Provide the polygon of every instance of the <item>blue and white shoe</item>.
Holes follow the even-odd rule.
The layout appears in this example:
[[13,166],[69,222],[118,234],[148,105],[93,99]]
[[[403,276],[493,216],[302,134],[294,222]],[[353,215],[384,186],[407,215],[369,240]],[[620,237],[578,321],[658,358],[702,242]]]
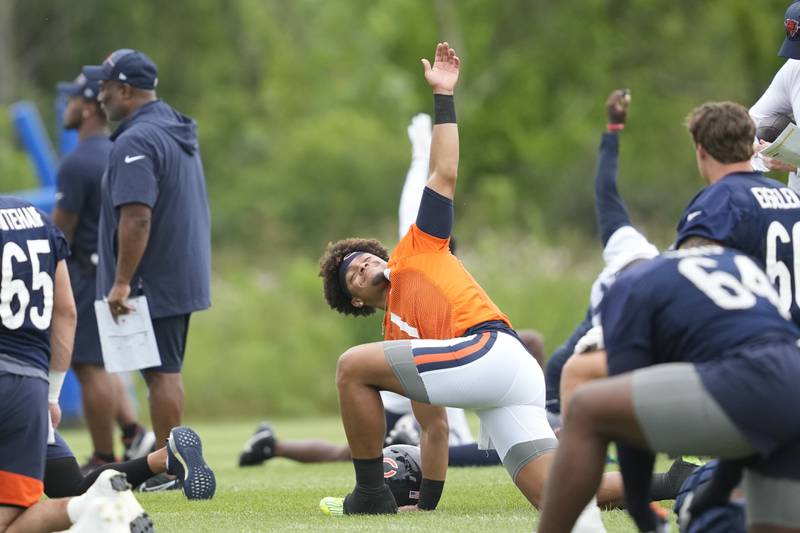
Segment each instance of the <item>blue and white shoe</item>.
[[167,444],[167,473],[177,476],[182,482],[182,486],[185,496],[191,500],[212,498],[216,488],[216,482],[214,473],[204,460],[202,454],[202,444],[200,438],[195,431],[188,427],[182,426],[171,429]]

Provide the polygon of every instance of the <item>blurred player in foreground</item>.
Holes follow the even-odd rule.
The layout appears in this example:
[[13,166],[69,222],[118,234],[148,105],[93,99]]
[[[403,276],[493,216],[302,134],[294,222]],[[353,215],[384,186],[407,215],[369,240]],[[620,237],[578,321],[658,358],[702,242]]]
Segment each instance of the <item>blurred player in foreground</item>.
[[[656,453],[713,455],[724,459],[715,477],[722,490],[708,492],[705,497],[726,500],[744,466],[746,470],[744,486],[747,497],[747,519],[750,531],[800,531],[800,432],[800,390],[796,385],[800,377],[800,350],[797,346],[800,328],[791,321],[768,277],[751,258],[732,250],[714,246],[667,252],[622,274],[601,303],[602,325],[610,377],[585,384],[577,390],[567,410],[552,476],[557,482],[548,484],[538,531],[545,533],[569,532],[601,479],[608,442],[615,441],[625,485],[626,508],[642,532],[666,527],[648,503],[650,478]],[[582,476],[571,475],[578,469]]]
[[68,245],[62,233],[45,214],[22,200],[0,196],[0,260],[3,274],[0,280],[0,532],[54,531],[66,529],[86,516],[113,515],[103,526],[104,531],[121,531],[114,524],[129,532],[134,525],[141,532],[152,531],[152,523],[131,493],[123,475],[112,471],[101,477],[85,496],[41,501],[47,442],[52,439],[52,424],[58,425],[60,418],[58,400],[65,373],[70,363],[77,314],[71,288],[66,258],[69,254]]

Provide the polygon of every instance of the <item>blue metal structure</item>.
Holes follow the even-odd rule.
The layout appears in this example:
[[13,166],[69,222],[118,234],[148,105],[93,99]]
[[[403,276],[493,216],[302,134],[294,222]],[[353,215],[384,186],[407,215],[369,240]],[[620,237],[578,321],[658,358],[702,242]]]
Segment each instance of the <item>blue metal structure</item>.
[[[51,213],[55,203],[57,172],[57,158],[41,119],[36,105],[30,102],[20,102],[11,106],[9,110],[14,128],[22,145],[29,157],[36,171],[40,184],[40,188],[7,192],[7,194],[25,199],[43,211]],[[82,406],[79,383],[71,369],[67,374],[62,390],[60,401],[63,418],[66,422],[80,418],[82,414]],[[56,113],[61,158],[77,147],[78,139],[77,132],[64,130],[61,120],[66,101],[59,97],[56,102]]]

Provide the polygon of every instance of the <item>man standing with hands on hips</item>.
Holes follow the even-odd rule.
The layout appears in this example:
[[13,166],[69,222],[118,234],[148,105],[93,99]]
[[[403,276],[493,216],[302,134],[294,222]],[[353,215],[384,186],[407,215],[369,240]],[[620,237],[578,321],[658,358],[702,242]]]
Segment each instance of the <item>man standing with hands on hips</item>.
[[114,144],[102,185],[98,245],[99,259],[97,283],[97,298],[106,298],[113,318],[129,313],[133,308],[127,301],[130,296],[146,295],[162,366],[142,369],[148,388],[151,417],[157,443],[164,443],[173,427],[180,425],[184,394],[181,372],[191,312],[207,309],[210,305],[210,213],[195,121],[180,113],[156,97],[157,66],[146,54],[130,49],[121,49],[112,53],[101,65],[83,67],[84,76],[101,82],[99,100],[109,119],[121,122],[111,137]]

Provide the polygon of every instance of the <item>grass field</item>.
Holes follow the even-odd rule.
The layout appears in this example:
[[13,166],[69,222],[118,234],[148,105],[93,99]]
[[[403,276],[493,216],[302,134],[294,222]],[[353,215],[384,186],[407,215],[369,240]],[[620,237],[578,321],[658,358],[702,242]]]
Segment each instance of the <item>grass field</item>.
[[[452,468],[448,471],[447,484],[438,509],[432,513],[414,513],[385,517],[345,517],[336,519],[324,516],[318,510],[318,500],[327,495],[343,495],[353,486],[353,470],[349,463],[306,465],[275,458],[261,467],[239,468],[236,463],[240,448],[256,426],[256,420],[190,424],[202,435],[205,458],[216,473],[218,486],[213,501],[189,502],[177,491],[153,494],[136,494],[141,503],[152,517],[159,532],[176,532],[339,531],[490,532],[530,532],[535,528],[537,514],[511,483],[503,467]],[[338,442],[345,441],[339,419],[332,417],[274,421],[280,439],[323,438]],[[61,431],[81,461],[89,452],[88,434],[82,428]],[[623,511],[603,512],[608,532],[636,531],[634,525]],[[666,467],[666,461],[659,461],[659,467]]]

